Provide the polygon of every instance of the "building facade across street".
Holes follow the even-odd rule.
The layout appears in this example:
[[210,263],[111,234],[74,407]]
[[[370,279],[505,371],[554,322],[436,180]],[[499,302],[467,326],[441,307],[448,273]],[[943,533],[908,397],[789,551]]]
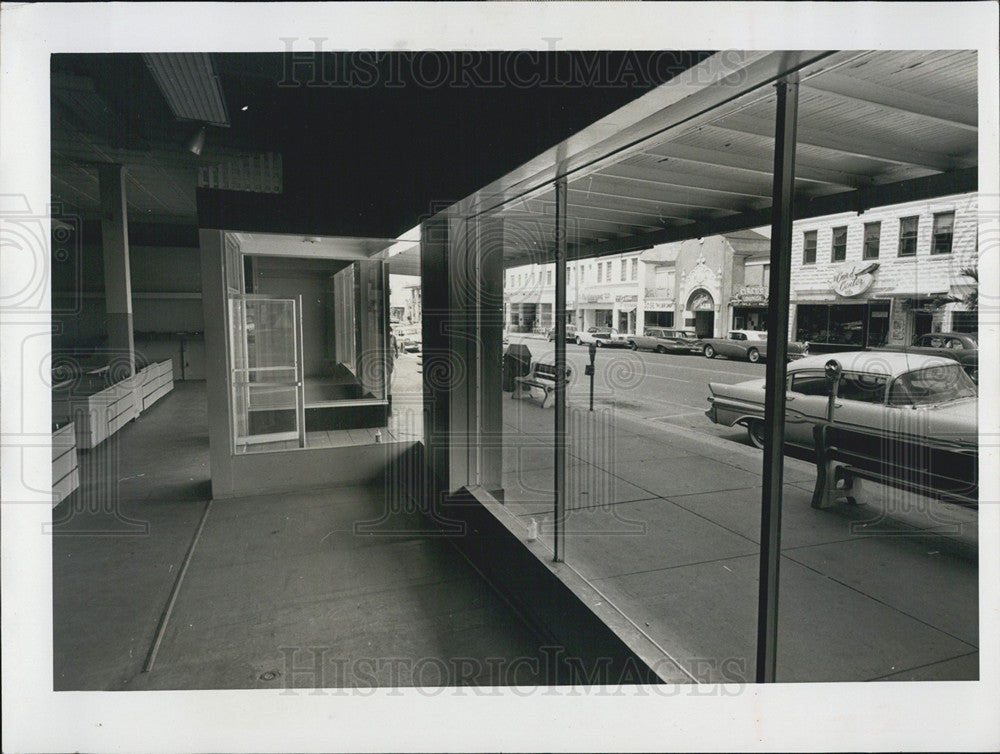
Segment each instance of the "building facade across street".
[[[909,344],[920,335],[936,332],[978,333],[976,313],[965,300],[977,288],[977,194],[970,193],[797,221],[793,231],[790,303],[790,339],[833,346],[868,347]],[[624,334],[640,334],[648,327],[672,327],[696,330],[698,337],[720,337],[730,330],[766,330],[769,275],[769,238],[753,230],[668,244],[606,257],[575,260],[567,264],[567,320],[577,328],[612,327]],[[544,332],[554,324],[554,267],[552,263],[515,267],[506,271],[504,298],[505,328],[510,332]]]

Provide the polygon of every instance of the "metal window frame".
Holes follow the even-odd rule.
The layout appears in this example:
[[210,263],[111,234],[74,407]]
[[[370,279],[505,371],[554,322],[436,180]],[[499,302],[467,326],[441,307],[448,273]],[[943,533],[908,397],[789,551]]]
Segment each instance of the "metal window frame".
[[[881,221],[872,221],[864,224],[862,247],[862,260],[874,259],[878,259],[880,251],[881,231]],[[869,244],[868,229],[875,226],[878,230],[875,239],[875,251],[874,255],[868,254]]]
[[[818,241],[818,230],[813,230],[803,231],[803,265],[812,264],[816,264],[817,259]],[[811,234],[813,241],[811,249],[808,243]],[[807,258],[807,253],[811,251],[812,260]]]
[[[832,228],[831,245],[831,262],[838,262],[846,260],[847,245],[848,225],[838,226]],[[837,252],[838,249],[837,236],[838,231],[843,231],[842,256],[838,257]]]
[[[930,253],[933,255],[941,255],[953,253],[954,236],[955,214],[953,209],[948,211],[938,212],[933,214],[933,218]],[[938,219],[945,216],[951,216],[951,224],[949,232],[946,234],[938,232]],[[946,251],[938,251],[938,237],[947,235],[948,241],[948,247]]]
[[[907,258],[917,256],[917,246],[919,230],[919,215],[912,215],[899,218],[899,234],[897,256]],[[908,234],[904,234],[905,223],[910,220],[914,221],[914,225],[912,237]],[[908,245],[912,239],[912,253],[904,253],[904,245]]]

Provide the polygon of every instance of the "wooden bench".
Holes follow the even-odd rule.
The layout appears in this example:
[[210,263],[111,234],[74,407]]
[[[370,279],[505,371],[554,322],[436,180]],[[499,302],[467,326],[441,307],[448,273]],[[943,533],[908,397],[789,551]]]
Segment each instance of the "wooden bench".
[[827,508],[843,497],[851,504],[856,503],[863,479],[937,499],[969,506],[978,506],[978,450],[933,444],[925,438],[880,435],[821,423],[813,428],[817,471],[816,483],[812,499],[812,508]]
[[[515,377],[515,382],[512,399],[517,398],[519,393],[522,389],[527,389],[530,396],[530,388],[539,388],[545,392],[540,406],[544,408],[547,399],[556,389],[556,367],[553,363],[533,362],[527,375]],[[568,382],[571,375],[571,369],[567,366],[565,370],[565,382]]]

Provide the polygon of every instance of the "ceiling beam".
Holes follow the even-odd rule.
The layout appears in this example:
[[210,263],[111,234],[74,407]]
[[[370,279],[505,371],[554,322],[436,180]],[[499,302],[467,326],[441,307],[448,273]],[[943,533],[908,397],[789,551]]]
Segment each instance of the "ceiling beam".
[[682,217],[689,217],[691,211],[705,210],[731,212],[736,210],[733,202],[711,197],[691,197],[689,192],[683,193],[676,190],[670,191],[648,186],[629,185],[625,182],[596,175],[579,182],[569,190],[569,196],[575,201],[593,196],[608,197],[614,200],[616,204],[627,206],[636,202],[640,202],[662,208],[683,208]]
[[803,88],[836,96],[843,99],[870,104],[885,109],[941,123],[951,127],[978,132],[978,114],[975,108],[959,105],[955,103],[906,92],[899,89],[837,73],[827,72],[801,82]]
[[[639,226],[650,226],[659,227],[662,223],[651,222],[653,218],[649,214],[630,209],[608,207],[598,203],[568,202],[569,220],[578,217],[616,222],[622,225]],[[551,206],[535,207],[533,202],[528,205],[531,210],[548,216],[552,215]],[[664,219],[684,220],[687,216],[677,216]],[[657,215],[657,220],[663,215]]]
[[[920,167],[940,171],[946,171],[965,166],[957,158],[916,149],[903,143],[891,143],[864,136],[855,123],[846,123],[835,131],[810,127],[807,122],[797,125],[797,144],[852,156],[894,164]],[[737,113],[712,123],[709,128],[773,139],[774,122]]]
[[[852,211],[859,213],[871,208],[956,194],[966,193],[978,190],[978,168],[973,167],[894,183],[869,187],[853,191],[814,197],[799,197],[794,204],[794,221]],[[581,246],[576,249],[571,258],[609,255],[632,250],[649,248],[659,244],[711,236],[768,225],[771,220],[771,207],[766,207],[748,212],[715,219],[698,221],[687,225],[668,227],[646,234]]]
[[768,193],[758,193],[750,194],[740,191],[731,191],[723,188],[703,186],[693,186],[686,179],[670,180],[668,170],[659,176],[655,170],[640,172],[634,169],[628,170],[617,169],[613,171],[602,171],[597,175],[638,185],[642,184],[659,187],[666,192],[680,190],[691,193],[703,192],[746,200],[758,200],[770,198]]
[[[660,157],[662,162],[679,161],[689,163],[696,169],[700,166],[708,165],[714,168],[747,172],[766,177],[769,182],[773,174],[773,162],[768,155],[751,155],[666,142],[648,150],[648,153]],[[844,188],[859,188],[870,183],[870,179],[863,175],[822,167],[813,166],[800,160],[796,165],[796,181],[820,184]]]
[[758,179],[755,185],[748,181],[736,182],[731,176],[727,176],[724,183],[713,177],[687,172],[679,172],[663,166],[664,162],[658,162],[659,167],[648,167],[620,163],[601,171],[600,174],[613,178],[650,183],[666,187],[674,187],[754,199],[770,198],[770,193],[768,188],[769,180]]

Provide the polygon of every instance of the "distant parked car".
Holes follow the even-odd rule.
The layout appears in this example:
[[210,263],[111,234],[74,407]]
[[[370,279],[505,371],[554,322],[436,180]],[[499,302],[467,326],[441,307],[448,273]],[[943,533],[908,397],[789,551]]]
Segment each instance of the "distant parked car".
[[[701,347],[703,355],[710,359],[716,356],[723,356],[733,359],[743,359],[755,363],[767,358],[767,333],[763,331],[743,330],[735,330],[730,332],[728,338],[701,338]],[[800,359],[808,354],[808,344],[799,342],[788,342],[788,360]]]
[[595,343],[597,347],[626,347],[630,344],[627,338],[619,333],[616,329],[591,327],[585,332],[579,331],[576,333],[575,342],[580,345]]
[[871,350],[896,352],[915,353],[944,356],[956,360],[965,370],[974,381],[978,383],[978,343],[975,335],[967,333],[939,332],[924,334],[916,337],[911,346],[881,346]]
[[[805,449],[813,448],[813,426],[826,419],[831,384],[824,371],[825,363],[834,357],[842,366],[834,410],[834,424],[853,430],[890,439],[902,435],[918,437],[930,445],[941,444],[974,450],[978,448],[977,404],[979,390],[960,366],[947,357],[870,351],[851,351],[828,355],[818,355],[799,360],[788,367],[786,402],[785,444]],[[715,423],[729,426],[746,425],[750,443],[759,449],[764,443],[764,411],[765,379],[757,379],[735,384],[710,383],[708,418]]]
[[[566,342],[573,342],[575,341],[577,330],[574,324],[566,324]],[[547,335],[547,340],[550,342],[554,341],[556,337],[556,327],[548,328]]]
[[662,353],[700,353],[700,343],[693,330],[677,330],[655,327],[653,328],[646,328],[643,334],[629,337],[629,342],[633,350],[647,349]]
[[403,325],[394,328],[393,333],[396,342],[399,348],[407,352],[418,352],[421,350],[422,336],[419,325]]

